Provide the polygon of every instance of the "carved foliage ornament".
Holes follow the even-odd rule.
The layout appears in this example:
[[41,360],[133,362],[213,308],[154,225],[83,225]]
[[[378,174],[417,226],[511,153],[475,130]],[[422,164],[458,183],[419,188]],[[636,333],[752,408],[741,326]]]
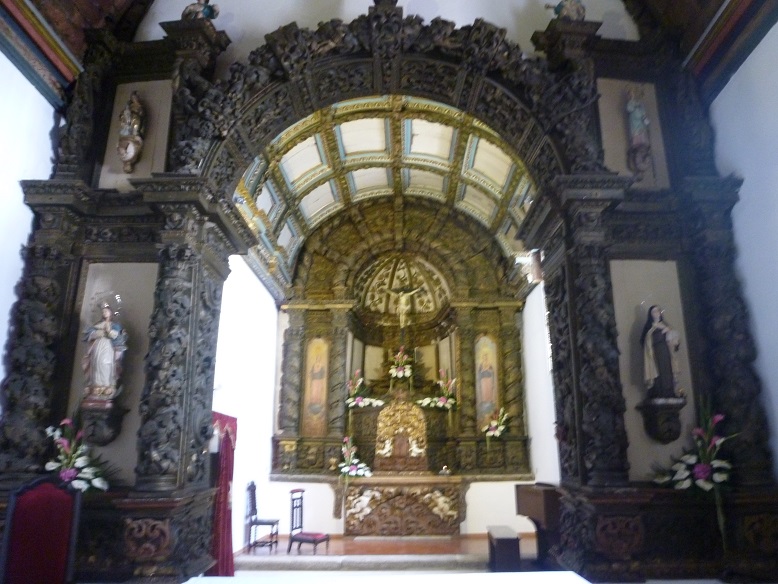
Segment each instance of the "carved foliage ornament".
[[155,294],[155,310],[152,315],[149,336],[149,350],[145,364],[146,381],[140,402],[141,423],[138,450],[141,454],[137,470],[138,474],[148,477],[165,475],[176,477],[180,454],[178,446],[183,429],[183,395],[185,387],[187,359],[192,343],[189,327],[192,299],[194,251],[188,246],[170,245],[160,252],[161,273]]
[[0,464],[2,468],[20,470],[38,470],[42,467],[47,441],[43,430],[50,419],[53,377],[56,365],[56,346],[61,325],[57,316],[62,293],[61,270],[69,265],[69,261],[60,254],[59,250],[41,246],[24,248],[25,272],[19,285],[19,299],[13,307],[10,349],[7,356],[9,373],[3,382],[3,394],[5,398],[2,431],[0,438]]
[[[510,90],[565,147],[575,169],[592,171],[603,169],[600,152],[591,135],[591,113],[589,109],[597,94],[591,76],[581,67],[562,73],[550,72],[544,60],[526,58],[517,45],[505,39],[505,31],[481,20],[457,30],[452,23],[437,18],[425,26],[418,17],[401,18],[402,10],[380,2],[369,13],[346,25],[337,19],[323,24],[315,31],[297,29],[293,23],[268,36],[268,44],[253,51],[246,62],[232,65],[228,79],[212,84],[202,77],[199,65],[182,64],[175,106],[177,119],[184,120],[177,130],[172,164],[180,171],[197,172],[213,140],[224,138],[243,115],[245,104],[258,105],[254,97],[260,92],[269,95],[268,86],[278,82],[289,82],[298,86],[293,95],[302,96],[302,102],[289,101],[281,117],[291,122],[312,113],[311,109],[350,97],[348,86],[334,93],[313,96],[314,89],[304,83],[302,73],[313,74],[320,67],[332,72],[337,67],[330,57],[340,57],[343,68],[351,67],[357,57],[371,56],[390,63],[400,71],[410,55],[425,56],[438,62],[445,54],[445,66],[458,59],[472,75],[489,75],[506,83]],[[438,96],[439,100],[458,107],[480,101],[481,95]],[[246,135],[262,134],[264,130],[255,120]],[[398,92],[399,87],[372,87],[371,91]],[[469,92],[481,92],[480,84],[469,83]],[[265,123],[274,123],[266,117]]]

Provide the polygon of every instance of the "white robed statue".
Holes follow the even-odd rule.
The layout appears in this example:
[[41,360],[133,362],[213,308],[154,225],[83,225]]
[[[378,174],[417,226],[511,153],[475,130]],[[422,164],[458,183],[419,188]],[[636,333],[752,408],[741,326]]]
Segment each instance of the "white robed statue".
[[86,378],[86,384],[84,393],[85,399],[113,399],[119,395],[118,383],[121,373],[123,355],[126,349],[127,335],[121,324],[115,321],[112,309],[109,304],[102,304],[102,319],[84,331],[84,340],[89,343],[88,349],[82,360],[82,369]]

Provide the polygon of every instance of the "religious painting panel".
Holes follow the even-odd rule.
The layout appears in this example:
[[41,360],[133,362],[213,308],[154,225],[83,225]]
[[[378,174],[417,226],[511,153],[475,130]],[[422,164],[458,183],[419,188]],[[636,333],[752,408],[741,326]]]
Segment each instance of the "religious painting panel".
[[309,341],[306,350],[305,388],[303,403],[301,434],[308,437],[322,437],[326,435],[327,429],[328,365],[329,361],[329,343],[320,337]]
[[497,344],[489,335],[481,335],[475,341],[475,383],[476,407],[479,427],[486,425],[496,416],[499,409],[499,380],[497,366]]

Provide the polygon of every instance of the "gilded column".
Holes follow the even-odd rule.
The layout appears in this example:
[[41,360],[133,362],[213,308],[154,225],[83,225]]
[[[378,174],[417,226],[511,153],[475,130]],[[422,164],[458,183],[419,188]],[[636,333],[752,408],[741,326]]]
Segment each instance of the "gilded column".
[[465,435],[477,435],[476,420],[476,406],[475,383],[475,353],[474,349],[475,339],[475,334],[472,311],[471,307],[456,308],[457,317],[459,348],[459,388],[461,401],[459,411],[460,432]]
[[302,377],[303,363],[303,342],[305,334],[305,310],[290,308],[288,309],[289,319],[289,326],[284,333],[280,398],[279,418],[278,423],[279,429],[284,437],[299,437],[300,410],[302,397],[301,392],[304,382]]
[[521,333],[517,321],[518,315],[515,307],[500,308],[500,344],[502,352],[503,379],[504,381],[503,406],[509,415],[508,426],[512,434],[522,436],[526,435],[523,388],[523,376],[521,360],[521,350],[522,344]]
[[350,374],[346,370],[347,365],[346,360],[348,336],[348,313],[346,309],[332,309],[332,350],[330,358],[330,365],[328,411],[328,435],[342,437],[345,433],[345,413],[346,381]]

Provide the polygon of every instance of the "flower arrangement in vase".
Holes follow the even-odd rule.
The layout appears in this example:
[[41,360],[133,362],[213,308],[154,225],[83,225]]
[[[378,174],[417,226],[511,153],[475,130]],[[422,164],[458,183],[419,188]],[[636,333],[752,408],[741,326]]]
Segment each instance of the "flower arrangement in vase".
[[84,442],[82,430],[78,429],[72,418],[64,418],[57,427],[50,426],[46,430],[46,435],[52,439],[57,450],[57,458],[45,463],[45,471],[57,471],[60,478],[63,482],[68,483],[75,489],[83,492],[93,488],[105,491],[109,486],[106,477],[109,473],[99,459],[91,457],[89,451],[89,446]]
[[401,346],[397,354],[394,355],[392,363],[389,369],[389,373],[392,379],[401,378],[411,378],[412,374],[412,359],[410,355],[405,352],[404,346]]
[[350,436],[344,436],[341,451],[342,451],[343,461],[338,464],[340,475],[347,479],[350,477],[368,477],[372,476],[372,471],[366,463],[362,462],[356,457],[357,447],[354,445]]
[[484,432],[486,436],[487,450],[489,449],[491,438],[499,438],[506,429],[506,424],[509,417],[504,408],[500,408],[497,418],[490,420],[486,425],[482,427],[482,432]]
[[363,407],[379,407],[385,405],[383,400],[367,397],[369,390],[364,382],[364,378],[360,376],[361,370],[357,369],[354,373],[352,377],[347,383],[348,392],[349,396],[346,400],[346,404],[348,408]]
[[440,390],[440,396],[428,397],[416,401],[416,403],[422,407],[437,408],[451,410],[456,407],[455,388],[456,378],[450,379],[444,370],[439,370],[440,378],[436,383]]
[[677,490],[685,490],[694,487],[713,494],[716,507],[718,527],[722,538],[723,548],[727,549],[725,520],[723,508],[722,488],[729,481],[732,465],[726,460],[719,458],[719,451],[723,443],[737,435],[721,436],[716,433],[716,426],[726,418],[721,413],[705,417],[702,424],[691,431],[695,445],[694,449],[687,451],[668,468],[656,468],[654,483],[671,486]]

